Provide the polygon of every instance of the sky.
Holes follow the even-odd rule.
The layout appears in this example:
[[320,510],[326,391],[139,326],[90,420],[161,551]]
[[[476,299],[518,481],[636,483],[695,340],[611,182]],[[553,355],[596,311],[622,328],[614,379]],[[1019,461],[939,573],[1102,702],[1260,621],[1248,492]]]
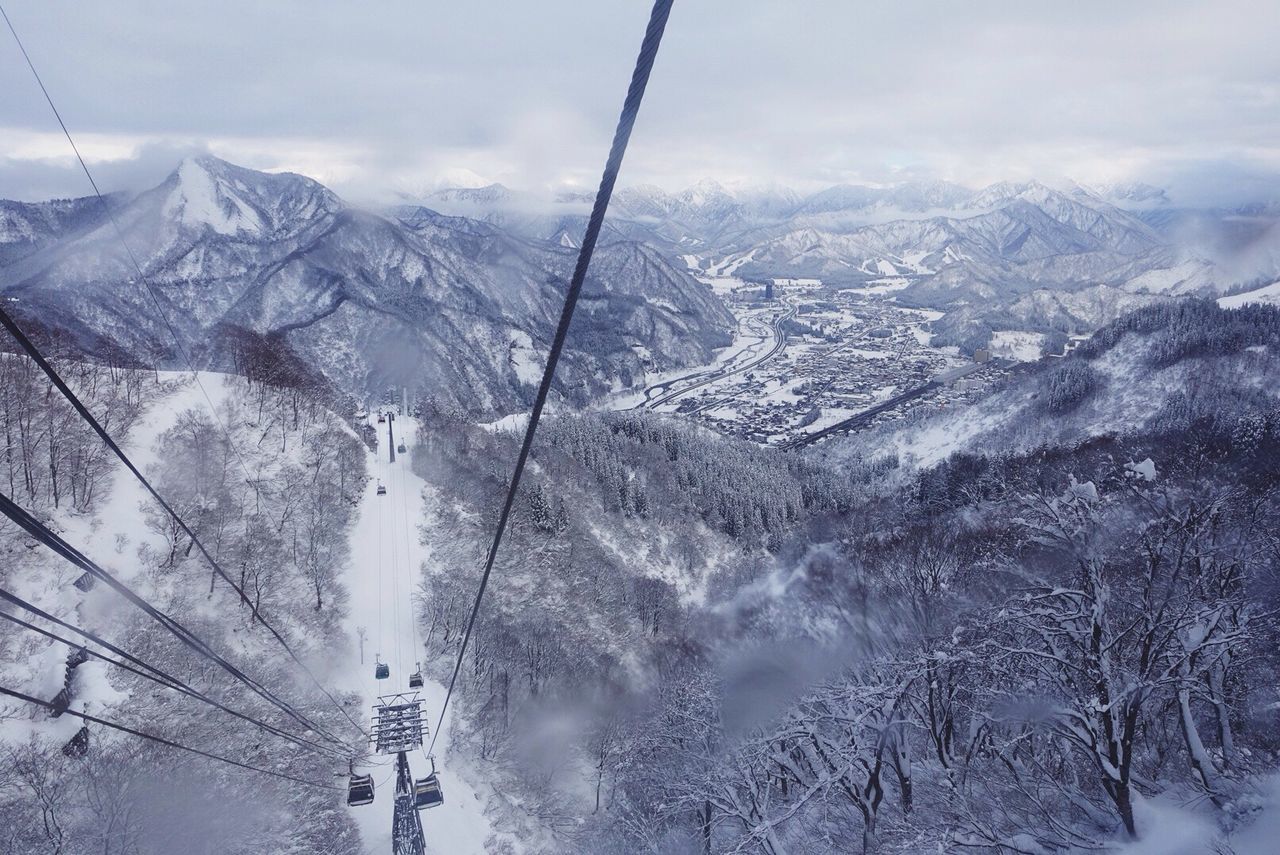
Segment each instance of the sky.
[[[881,184],[936,177],[976,187],[998,180],[1143,181],[1170,188],[1175,200],[1193,205],[1280,199],[1280,3],[1267,0],[1054,2],[907,0],[878,4],[828,0],[677,0],[623,170],[621,184],[653,183],[673,191],[706,177],[734,186],[783,184],[804,191],[844,182]],[[185,154],[206,151],[248,167],[305,173],[357,201],[420,195],[438,186],[499,182],[528,191],[595,188],[649,11],[649,0],[468,0],[190,2],[186,0],[5,0],[3,4],[103,189],[141,189],[161,181]],[[7,30],[0,33],[0,199],[86,195],[88,186]]]

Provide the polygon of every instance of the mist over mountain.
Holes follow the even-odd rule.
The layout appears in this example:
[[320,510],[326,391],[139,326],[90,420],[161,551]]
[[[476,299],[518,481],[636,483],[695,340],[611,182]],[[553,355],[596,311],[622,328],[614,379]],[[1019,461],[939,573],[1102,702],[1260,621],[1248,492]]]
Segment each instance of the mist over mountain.
[[[168,366],[181,364],[168,325],[199,366],[275,372],[279,379],[319,383],[361,394],[393,384],[457,398],[482,411],[511,408],[530,394],[575,256],[570,247],[511,234],[495,225],[408,209],[386,214],[352,208],[320,184],[298,175],[258,173],[209,157],[186,159],[163,183],[130,199],[112,198],[128,254],[97,200],[4,205],[0,245],[9,261],[0,272],[0,290],[21,315],[63,345],[91,354],[110,353],[140,364]],[[732,320],[716,298],[654,249],[615,238],[603,243],[589,279],[557,392],[577,400],[636,384],[646,373],[706,362],[713,348],[725,344]],[[139,282],[133,259],[139,263],[158,300]],[[502,195],[491,191],[481,197],[490,202]]]
[[[1074,184],[1053,187],[1037,182],[1000,182],[976,190],[943,181],[914,181],[891,186],[839,185],[805,195],[778,186],[732,188],[704,180],[676,194],[648,185],[619,190],[606,225],[610,233],[654,245],[703,273],[749,278],[813,278],[833,286],[881,288],[902,304],[946,310],[948,316],[934,325],[937,343],[957,345],[968,352],[987,343],[995,329],[1022,328],[1067,332],[1093,329],[1122,312],[1164,298],[1242,291],[1280,278],[1280,207],[1267,201],[1227,210],[1179,207],[1164,189],[1137,182],[1088,188]],[[438,191],[422,201],[429,207],[499,222],[522,233],[571,244],[585,216],[568,201],[539,201],[536,195],[488,189]]]

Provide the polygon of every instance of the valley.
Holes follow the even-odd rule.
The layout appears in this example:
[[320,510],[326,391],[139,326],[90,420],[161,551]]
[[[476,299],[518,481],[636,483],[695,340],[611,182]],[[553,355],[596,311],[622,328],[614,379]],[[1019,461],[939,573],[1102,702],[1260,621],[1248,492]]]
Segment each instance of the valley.
[[[721,299],[737,319],[734,342],[702,370],[654,380],[640,393],[617,396],[612,403],[617,409],[640,408],[687,418],[723,434],[770,446],[791,447],[809,443],[844,429],[903,419],[916,409],[955,406],[977,397],[1008,370],[1010,363],[997,359],[979,362],[959,354],[955,347],[931,347],[929,325],[944,313],[898,305],[892,298],[900,280],[875,280],[862,287],[831,287],[816,279],[770,279],[765,283],[721,275],[715,270],[699,277]],[[1039,359],[1039,348],[1032,347],[1022,355]]]

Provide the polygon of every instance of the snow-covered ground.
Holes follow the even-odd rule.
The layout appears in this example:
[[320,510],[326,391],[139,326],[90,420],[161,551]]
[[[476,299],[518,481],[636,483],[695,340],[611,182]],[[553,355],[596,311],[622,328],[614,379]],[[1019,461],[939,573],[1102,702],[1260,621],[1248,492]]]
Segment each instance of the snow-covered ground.
[[[143,566],[134,556],[143,542],[160,552],[164,545],[161,536],[144,524],[144,511],[151,499],[142,486],[123,466],[116,466],[107,480],[105,496],[92,514],[77,513],[66,506],[53,513],[54,526],[62,538],[126,584],[135,585]],[[72,620],[99,634],[109,636],[120,615],[134,608],[103,584],[83,593],[72,590],[69,583],[81,573],[43,550],[32,553],[31,561],[49,569],[45,573],[17,575],[14,580],[16,594],[59,617]],[[154,472],[158,439],[173,427],[179,415],[188,409],[207,410],[206,393],[215,408],[221,408],[229,393],[227,375],[201,372],[202,393],[189,372],[156,372],[160,382],[173,389],[150,405],[120,447],[143,472]],[[61,688],[66,652],[61,644],[43,646],[40,655],[26,662],[6,664],[9,678],[21,689],[49,699]],[[72,710],[100,714],[129,697],[111,685],[111,670],[103,663],[92,659],[77,670],[76,692],[71,704]],[[68,715],[55,719],[39,716],[31,719],[21,717],[0,721],[0,741],[18,743],[35,734],[61,744],[71,738],[84,722]]]
[[1220,307],[1230,309],[1237,308],[1249,304],[1280,304],[1280,280],[1271,284],[1243,293],[1220,298],[1216,301]]
[[[423,657],[420,635],[413,626],[413,598],[424,563],[431,559],[431,550],[420,541],[419,524],[427,511],[424,493],[429,486],[410,469],[410,456],[417,439],[417,422],[410,417],[397,417],[394,422],[395,443],[404,443],[409,451],[389,463],[387,425],[379,425],[379,450],[369,458],[370,481],[365,490],[351,543],[352,557],[343,582],[351,595],[346,627],[351,644],[338,658],[331,677],[338,688],[358,692],[367,700],[367,715],[377,695],[408,691],[408,677]],[[482,854],[491,829],[484,813],[484,800],[450,756],[450,715],[435,745],[436,764],[445,800],[442,806],[421,812],[428,852],[453,855]],[[374,777],[376,798],[374,804],[353,809],[366,852],[390,852],[394,785],[392,757],[380,757],[374,762],[385,763],[370,770]],[[420,691],[429,728],[434,732],[446,688],[428,679]],[[424,751],[409,756],[414,776],[423,777],[432,767]],[[378,655],[391,666],[390,680],[374,680],[374,659]],[[361,627],[366,631],[363,664],[357,639]],[[387,495],[377,496],[379,482],[387,488]]]
[[993,332],[989,347],[991,355],[1020,362],[1033,362],[1041,358],[1045,336],[1041,333],[1025,331],[1006,330]]

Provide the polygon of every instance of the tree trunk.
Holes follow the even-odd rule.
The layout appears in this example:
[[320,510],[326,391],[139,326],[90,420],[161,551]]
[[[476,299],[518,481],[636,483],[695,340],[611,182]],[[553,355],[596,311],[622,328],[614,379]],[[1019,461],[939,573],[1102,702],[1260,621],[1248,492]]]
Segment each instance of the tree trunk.
[[1127,835],[1131,839],[1137,839],[1136,827],[1133,812],[1130,784],[1126,781],[1116,781],[1104,776],[1103,785],[1116,808]]
[[1229,661],[1229,653],[1224,653],[1221,662],[1215,664],[1209,673],[1209,684],[1215,713],[1224,770],[1231,769],[1235,754],[1233,733],[1230,721],[1230,712],[1225,695],[1225,674]]
[[876,822],[877,818],[874,813],[864,813],[864,823],[862,847],[863,855],[874,855],[878,847],[878,843],[876,833]]
[[1177,693],[1180,715],[1180,723],[1191,767],[1200,782],[1216,804],[1221,807],[1217,784],[1217,772],[1200,738],[1190,703],[1190,687],[1185,676]]

